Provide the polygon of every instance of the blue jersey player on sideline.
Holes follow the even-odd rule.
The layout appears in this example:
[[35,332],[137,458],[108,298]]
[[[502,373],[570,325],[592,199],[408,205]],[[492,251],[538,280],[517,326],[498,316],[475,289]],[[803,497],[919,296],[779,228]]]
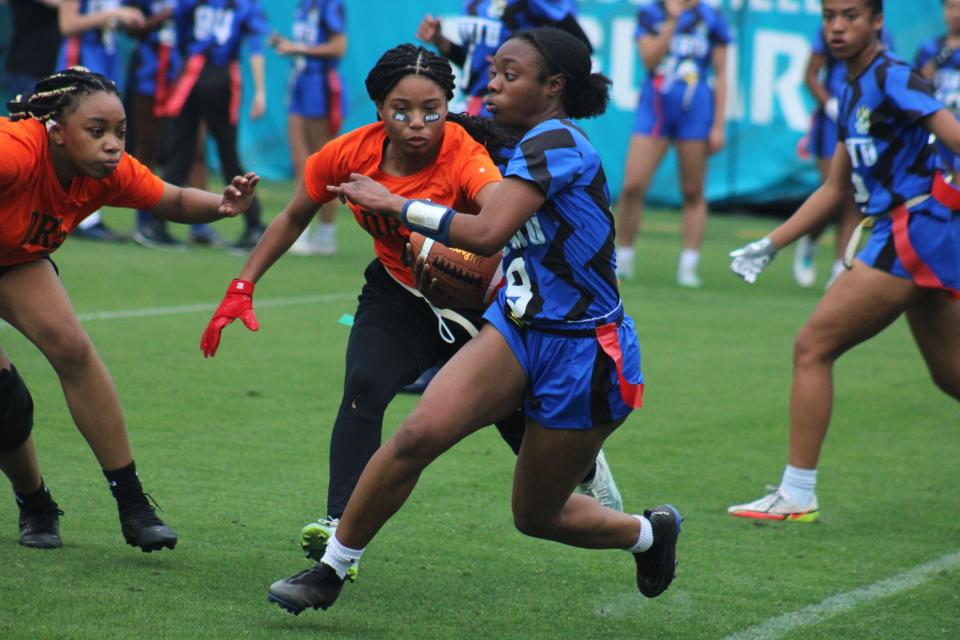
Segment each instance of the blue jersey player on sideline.
[[491,68],[486,105],[498,123],[523,134],[502,180],[477,215],[465,215],[425,200],[404,200],[367,176],[353,173],[349,182],[327,188],[363,208],[401,219],[405,226],[451,246],[490,256],[509,244],[504,260],[507,285],[484,315],[489,323],[440,370],[400,429],[369,461],[321,560],[313,567],[270,586],[269,599],[295,614],[308,607],[328,609],[338,597],[345,577],[385,522],[404,504],[426,466],[451,446],[523,401],[527,424],[514,475],[512,503],[516,525],[525,534],[585,548],[624,549],[635,556],[638,589],[647,597],[658,596],[672,583],[681,518],[676,509],[665,504],[635,516],[610,509],[591,498],[572,492],[605,440],[641,403],[643,381],[638,343],[632,320],[624,311],[614,272],[613,247],[614,228],[607,187],[597,152],[571,119],[603,114],[609,98],[609,79],[592,71],[589,50],[569,33],[550,27],[514,33],[498,50]]
[[625,179],[618,203],[617,274],[626,280],[633,276],[634,244],[641,223],[645,195],[651,180],[670,143],[675,142],[679,162],[682,198],[681,220],[683,248],[678,262],[677,281],[680,286],[696,288],[702,285],[697,270],[707,219],[705,185],[707,157],[723,147],[725,137],[726,67],[726,48],[731,38],[726,20],[720,11],[699,0],[662,0],[645,5],[639,10],[635,35],[639,51],[647,76],[641,90],[626,161]]
[[[294,172],[294,183],[302,181],[306,159],[338,135],[346,112],[339,66],[347,48],[345,4],[340,0],[300,0],[295,9],[291,40],[274,33],[268,40],[276,52],[290,58],[292,65],[288,86],[288,138]],[[337,205],[336,200],[321,206],[318,224],[313,229],[307,228],[287,252],[296,255],[331,255],[336,253],[335,220]]]
[[[816,160],[822,183],[826,179],[837,140],[838,97],[846,83],[846,68],[843,61],[834,57],[825,41],[822,27],[816,31],[805,73],[805,83],[818,104],[812,116],[810,130],[801,142]],[[812,287],[816,279],[815,257],[819,238],[828,225],[828,223],[801,237],[796,244],[793,266],[793,278],[799,286],[806,288]],[[849,197],[834,219],[837,226],[835,247],[836,256],[825,286],[829,287],[844,271],[843,252],[861,216],[853,199]],[[889,30],[883,30],[880,36],[887,51],[894,52],[894,45]]]
[[448,39],[441,32],[442,25],[440,19],[429,14],[422,19],[417,32],[417,39],[435,45],[441,54],[463,70],[461,85],[467,101],[466,112],[472,115],[491,116],[485,107],[483,98],[487,91],[490,62],[497,50],[515,31],[542,26],[554,26],[568,32],[590,47],[589,41],[576,19],[576,0],[464,0],[463,11],[458,23],[459,45]]
[[[924,42],[916,53],[914,65],[924,76],[933,83],[936,97],[953,113],[955,118],[960,119],[960,0],[944,0],[943,5],[945,22],[949,33]],[[938,142],[937,147],[945,167],[951,174],[956,174],[958,169],[958,156],[943,144]]]
[[872,236],[849,270],[830,287],[796,339],[790,409],[791,421],[789,459],[778,489],[757,500],[728,508],[732,515],[743,518],[814,522],[820,515],[815,490],[818,459],[829,424],[833,394],[833,363],[845,352],[877,334],[904,313],[935,384],[947,394],[960,400],[960,197],[960,192],[943,180],[937,155],[929,139],[931,132],[953,151],[960,152],[960,125],[934,96],[930,83],[908,65],[886,52],[876,35],[883,26],[882,0],[823,0],[823,31],[833,54],[844,61],[849,79],[839,99],[839,138],[827,181],[785,222],[764,238],[732,252],[732,270],[751,284],[780,249],[825,220],[847,198],[852,185],[855,199],[872,227]]

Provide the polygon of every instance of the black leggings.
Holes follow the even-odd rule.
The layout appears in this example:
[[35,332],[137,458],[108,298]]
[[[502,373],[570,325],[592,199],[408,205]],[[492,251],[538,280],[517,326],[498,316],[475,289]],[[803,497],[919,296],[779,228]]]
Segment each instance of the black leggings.
[[[390,276],[379,260],[374,260],[368,267],[346,353],[346,364],[343,397],[333,429],[330,447],[330,475],[328,491],[327,512],[332,518],[341,516],[365,466],[381,444],[383,419],[387,406],[400,390],[437,362],[449,358],[471,338],[470,334],[455,322],[445,321],[455,336],[454,344],[446,344],[439,335],[437,317],[424,300],[408,292]],[[496,424],[500,434],[516,454],[519,450],[525,426],[524,414],[519,410]],[[459,311],[478,331],[483,322],[480,311]]]
[[[169,151],[165,168],[165,181],[178,186],[185,186],[194,162],[199,123],[202,119],[215,142],[220,163],[221,174],[225,184],[229,184],[233,177],[246,173],[240,161],[237,148],[237,125],[230,121],[230,108],[232,92],[240,89],[232,87],[228,67],[215,66],[208,63],[204,67],[177,117],[171,123],[169,137]],[[257,197],[244,214],[247,228],[261,226],[261,207]]]

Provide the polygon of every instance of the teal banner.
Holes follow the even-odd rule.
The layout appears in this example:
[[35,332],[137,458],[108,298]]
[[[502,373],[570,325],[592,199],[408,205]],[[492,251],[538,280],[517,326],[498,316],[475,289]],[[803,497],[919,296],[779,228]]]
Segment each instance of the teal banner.
[[[720,5],[732,27],[734,41],[728,52],[727,146],[709,161],[707,193],[711,202],[764,202],[803,197],[818,185],[818,176],[812,161],[799,158],[795,148],[808,127],[813,101],[802,82],[812,37],[820,24],[820,0],[723,0]],[[612,194],[616,198],[623,180],[624,161],[643,72],[633,37],[637,10],[646,0],[580,0],[580,21],[595,46],[595,66],[613,80],[611,105],[606,115],[581,123],[602,155]],[[348,53],[341,67],[350,110],[343,131],[371,122],[376,116],[364,88],[364,78],[383,51],[402,42],[412,42],[421,17],[428,12],[444,18],[444,32],[456,39],[456,19],[462,5],[459,0],[411,1],[384,3],[380,0],[345,0],[348,28]],[[254,122],[247,116],[252,83],[245,68],[243,117],[240,126],[241,157],[248,167],[269,179],[288,179],[292,174],[286,131],[286,85],[290,61],[268,50],[267,59],[268,106],[265,116]],[[911,61],[920,41],[941,33],[945,28],[940,0],[887,0],[885,18],[900,56]],[[675,156],[667,155],[650,188],[649,200],[671,206],[679,202],[679,186]],[[295,0],[271,0],[262,2],[272,27],[281,34],[290,35]]]

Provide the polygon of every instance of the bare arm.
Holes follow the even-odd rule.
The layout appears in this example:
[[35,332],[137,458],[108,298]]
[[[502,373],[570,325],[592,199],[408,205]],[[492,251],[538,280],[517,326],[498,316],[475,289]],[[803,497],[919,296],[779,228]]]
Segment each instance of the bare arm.
[[727,84],[726,70],[727,46],[717,46],[713,51],[712,62],[715,73],[714,102],[714,117],[708,140],[709,151],[714,154],[725,145],[725,135]]
[[270,43],[280,55],[301,55],[309,57],[329,59],[340,59],[345,55],[347,46],[347,39],[345,34],[335,34],[327,42],[313,46],[298,44],[288,39],[278,36],[271,37]]
[[796,240],[803,235],[827,222],[839,208],[851,198],[851,177],[852,169],[849,155],[844,143],[838,143],[832,158],[828,175],[825,181],[800,207],[795,213],[767,236],[776,248],[780,249]]
[[152,214],[167,220],[180,223],[199,223],[215,221],[224,217],[233,217],[242,213],[250,206],[259,177],[252,172],[242,176],[236,176],[221,195],[193,188],[183,188],[165,183],[161,197],[157,204],[149,210]]
[[939,142],[943,143],[948,147],[956,154],[960,154],[960,123],[957,122],[952,114],[946,109],[941,109],[923,119],[921,122],[925,128],[936,136]]
[[251,69],[251,73],[254,82],[255,92],[251,106],[251,119],[257,119],[262,116],[266,108],[265,77],[265,71],[264,56],[261,54],[252,54],[249,59]]
[[928,81],[933,82],[936,70],[936,63],[934,59],[931,59],[924,64],[920,70],[920,72]]
[[824,84],[821,81],[819,76],[820,72],[826,65],[826,57],[820,54],[812,53],[807,64],[805,72],[805,84],[815,99],[819,106],[823,106],[831,96]]
[[162,27],[167,20],[173,15],[173,8],[167,7],[157,13],[145,18],[142,28],[129,29],[132,36],[143,38],[149,33]]
[[[513,177],[502,180],[488,195],[484,193],[481,211],[477,215],[455,214],[450,225],[449,233],[450,245],[484,256],[490,256],[502,249],[513,234],[538,210],[545,200],[543,193],[534,184]],[[364,175],[352,173],[348,182],[327,186],[328,190],[369,210],[399,218],[407,199],[389,192],[384,186]]]
[[143,13],[137,8],[123,6],[108,10],[81,15],[79,0],[63,0],[59,7],[58,18],[61,33],[65,36],[78,35],[94,29],[112,28],[117,26],[121,26],[128,29],[141,29],[144,23]]
[[259,242],[252,252],[239,275],[239,279],[256,283],[269,268],[283,255],[302,233],[318,210],[320,206],[310,198],[301,182],[293,198],[269,225]]

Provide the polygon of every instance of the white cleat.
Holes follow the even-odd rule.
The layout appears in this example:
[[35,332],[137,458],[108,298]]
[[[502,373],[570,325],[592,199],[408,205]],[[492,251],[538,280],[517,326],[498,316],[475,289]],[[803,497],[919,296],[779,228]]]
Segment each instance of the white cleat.
[[596,470],[592,480],[578,485],[577,493],[593,497],[604,506],[617,511],[623,511],[622,498],[604,454],[601,448],[596,459]]
[[735,517],[752,519],[812,523],[818,521],[819,513],[817,499],[815,495],[807,506],[794,503],[781,489],[777,488],[766,495],[752,502],[732,506],[728,508],[728,513]]

